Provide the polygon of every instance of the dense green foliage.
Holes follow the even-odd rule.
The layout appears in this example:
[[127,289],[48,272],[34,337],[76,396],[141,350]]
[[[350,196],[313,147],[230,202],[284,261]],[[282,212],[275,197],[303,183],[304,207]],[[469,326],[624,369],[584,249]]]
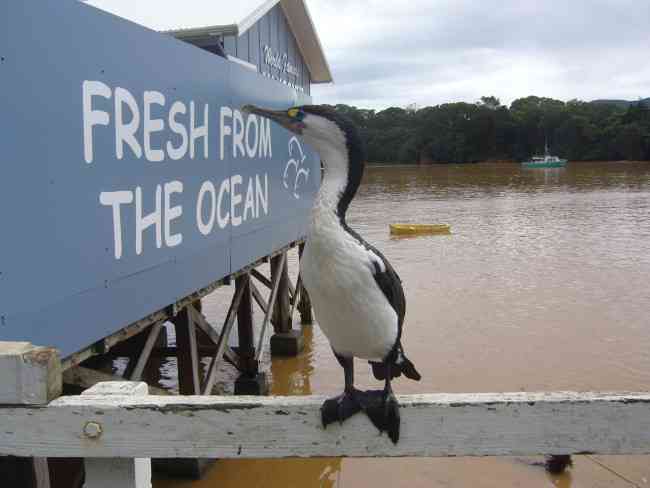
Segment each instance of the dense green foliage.
[[412,110],[392,107],[378,112],[344,105],[334,106],[336,110],[352,119],[360,129],[368,151],[368,161],[374,163],[403,163],[426,162],[457,163],[491,160],[523,160],[534,154],[542,153],[546,139],[553,154],[572,160],[650,160],[650,99],[625,105],[620,103],[570,101],[564,102],[548,98],[531,96],[515,100],[510,107],[503,106],[496,97],[484,97],[476,104],[458,102]]

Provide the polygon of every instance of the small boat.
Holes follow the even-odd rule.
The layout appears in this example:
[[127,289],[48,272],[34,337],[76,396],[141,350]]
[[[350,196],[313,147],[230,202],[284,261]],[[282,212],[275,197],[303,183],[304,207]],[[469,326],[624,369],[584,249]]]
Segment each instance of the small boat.
[[553,168],[564,167],[568,161],[566,159],[562,159],[556,156],[549,155],[548,145],[545,143],[545,152],[544,156],[534,156],[528,161],[522,162],[522,166],[528,168]]
[[449,224],[408,224],[390,224],[389,226],[391,235],[409,235],[432,234],[449,234],[451,229]]

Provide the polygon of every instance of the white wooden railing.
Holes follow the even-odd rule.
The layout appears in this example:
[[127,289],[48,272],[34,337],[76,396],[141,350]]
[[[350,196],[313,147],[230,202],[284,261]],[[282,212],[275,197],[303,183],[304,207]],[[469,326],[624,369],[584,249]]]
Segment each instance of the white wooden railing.
[[[650,393],[576,393],[572,392],[530,393],[436,394],[399,396],[401,420],[401,437],[397,446],[378,432],[363,415],[357,415],[341,425],[321,426],[319,409],[324,398],[314,396],[296,397],[149,396],[147,384],[138,382],[100,382],[80,396],[66,396],[47,401],[57,387],[45,384],[55,378],[56,364],[44,349],[39,359],[0,344],[0,397],[0,455],[40,457],[86,457],[86,487],[115,486],[141,488],[150,486],[151,471],[149,458],[268,458],[336,456],[382,457],[393,456],[482,456],[560,454],[650,454]],[[9,400],[8,385],[13,388],[13,401]]]

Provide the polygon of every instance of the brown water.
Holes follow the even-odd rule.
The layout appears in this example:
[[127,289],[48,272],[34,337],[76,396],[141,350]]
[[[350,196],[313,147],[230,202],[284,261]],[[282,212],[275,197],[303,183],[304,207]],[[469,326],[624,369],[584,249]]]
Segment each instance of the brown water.
[[[403,279],[408,303],[403,345],[423,376],[421,383],[398,379],[394,385],[397,393],[563,390],[648,390],[650,386],[650,184],[650,163],[579,163],[562,169],[524,170],[514,164],[487,164],[419,167],[386,167],[369,169],[350,211],[349,223],[388,257]],[[500,487],[603,487],[646,486],[650,477],[650,459],[643,457],[609,457],[581,456],[567,475],[551,477],[531,458],[451,459],[325,459],[300,460],[220,461],[202,482],[191,483],[157,480],[155,487],[225,488],[230,487]],[[274,360],[270,366],[273,394],[334,394],[342,390],[343,374],[318,326],[305,327],[306,351],[296,359]],[[446,222],[452,225],[452,235],[409,238],[390,238],[387,224],[395,222]],[[205,308],[217,323],[225,298],[217,294],[206,299]],[[360,387],[372,385],[366,366],[359,363],[356,380]]]

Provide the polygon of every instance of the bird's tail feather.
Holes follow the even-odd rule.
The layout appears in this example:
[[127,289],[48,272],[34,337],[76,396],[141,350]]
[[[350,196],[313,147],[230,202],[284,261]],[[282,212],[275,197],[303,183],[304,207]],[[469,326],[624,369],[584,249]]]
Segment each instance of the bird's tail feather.
[[[412,362],[405,356],[399,347],[395,360],[390,362],[390,369],[391,379],[401,376],[403,373],[407,378],[418,381],[422,378]],[[375,378],[379,380],[385,380],[388,372],[387,361],[379,362],[369,361]]]

